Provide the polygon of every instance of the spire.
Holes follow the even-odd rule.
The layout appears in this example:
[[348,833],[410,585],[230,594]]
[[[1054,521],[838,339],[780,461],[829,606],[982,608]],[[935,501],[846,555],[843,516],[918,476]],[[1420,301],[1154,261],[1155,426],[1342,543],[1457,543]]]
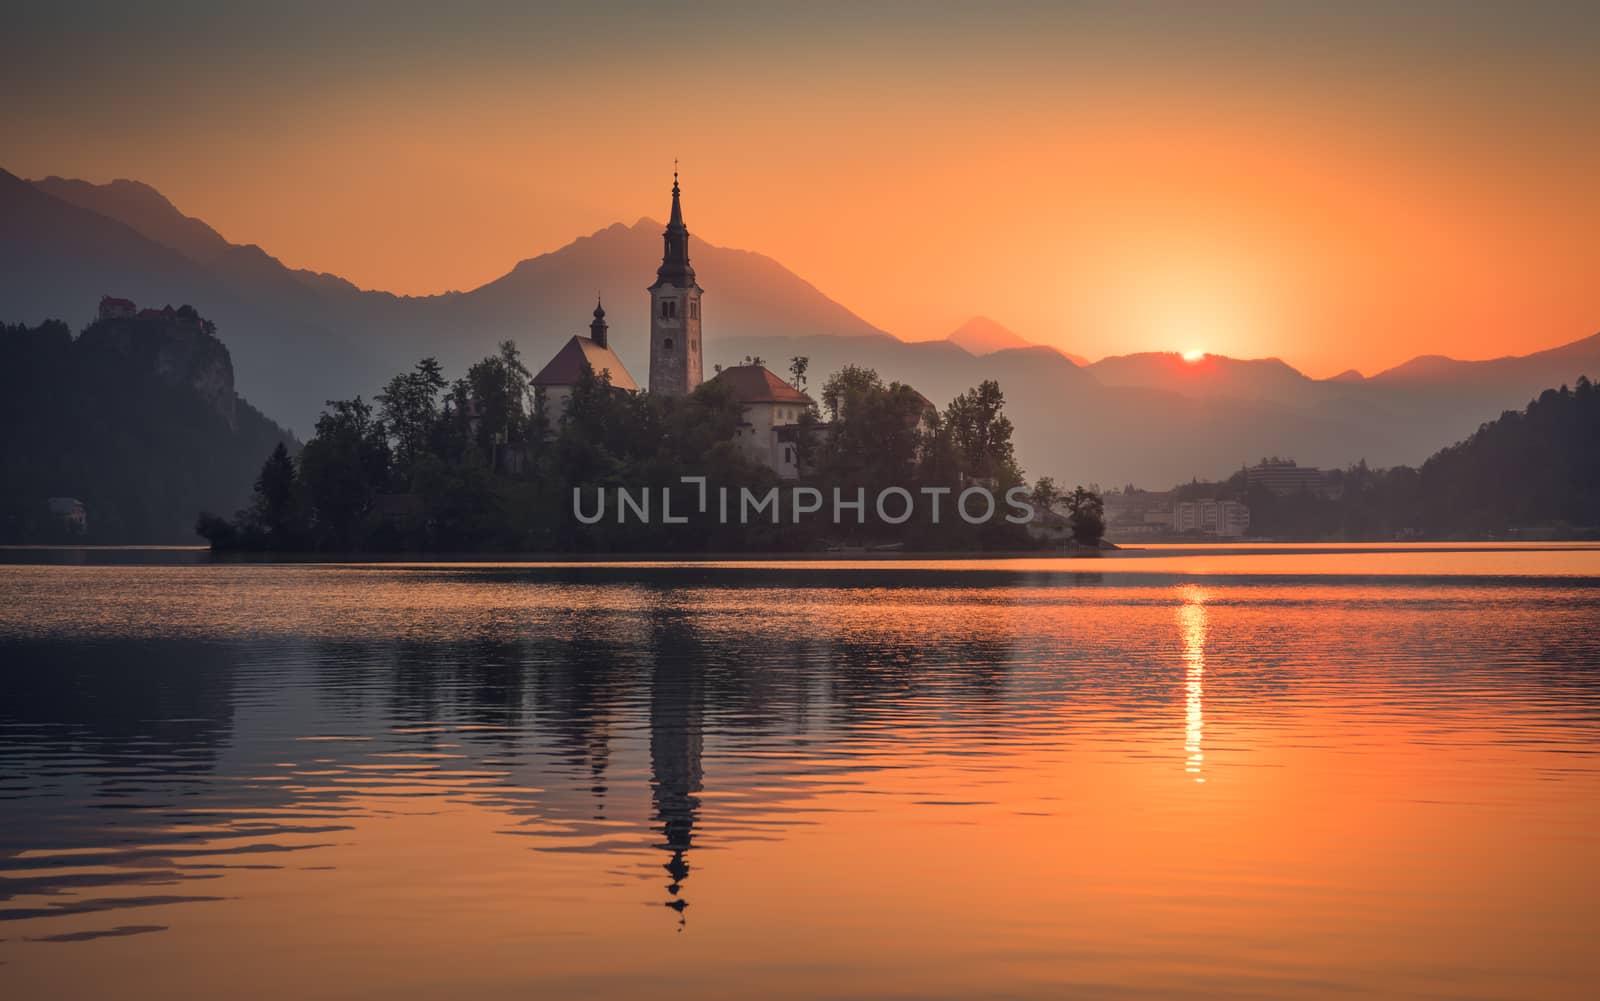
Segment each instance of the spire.
[[599,347],[607,347],[607,339],[608,325],[605,319],[605,313],[597,292],[597,301],[590,327],[591,340]]
[[689,233],[685,225],[682,213],[677,165],[675,161],[671,211],[667,227],[663,235],[664,243],[663,261],[658,271],[658,284],[668,284],[680,288],[687,288],[696,284],[694,271],[689,261],[688,246]]
[[674,181],[672,191],[672,205],[669,223],[669,229],[674,226],[682,228],[684,224],[682,216],[680,198],[679,173],[677,167],[677,162],[675,158]]

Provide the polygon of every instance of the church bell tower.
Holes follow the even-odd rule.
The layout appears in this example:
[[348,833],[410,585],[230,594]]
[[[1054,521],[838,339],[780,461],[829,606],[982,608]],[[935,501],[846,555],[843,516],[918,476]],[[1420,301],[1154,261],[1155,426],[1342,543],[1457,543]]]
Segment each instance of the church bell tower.
[[664,234],[664,251],[656,282],[648,290],[651,296],[651,335],[649,389],[651,393],[672,396],[687,395],[703,382],[701,327],[701,289],[697,283],[688,252],[689,233],[683,221],[677,173],[675,169],[670,218]]

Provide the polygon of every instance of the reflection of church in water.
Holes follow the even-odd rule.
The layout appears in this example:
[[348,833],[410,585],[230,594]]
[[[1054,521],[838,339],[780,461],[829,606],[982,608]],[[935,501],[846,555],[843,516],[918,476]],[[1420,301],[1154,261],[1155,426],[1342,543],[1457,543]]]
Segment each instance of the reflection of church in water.
[[[538,754],[551,756],[570,781],[552,781],[552,774],[530,776],[528,784],[541,790],[540,805],[532,812],[565,836],[578,838],[567,850],[608,855],[620,846],[615,839],[620,824],[637,833],[627,843],[648,857],[643,876],[654,888],[651,896],[683,916],[688,905],[685,889],[702,808],[704,732],[707,705],[706,650],[696,633],[692,615],[658,605],[625,625],[603,612],[580,613],[571,634],[535,656],[550,667],[533,675],[532,701],[539,719],[536,728],[552,738]],[[623,804],[614,800],[615,789],[630,791]],[[647,786],[648,799],[634,798]]]
[[690,646],[684,627],[668,622],[656,638],[656,653],[651,682],[650,725],[650,755],[653,820],[660,825],[663,840],[656,846],[670,854],[664,866],[669,876],[667,905],[681,913],[688,904],[681,891],[691,869],[688,862],[703,784],[702,770],[704,694],[700,668],[685,648]]

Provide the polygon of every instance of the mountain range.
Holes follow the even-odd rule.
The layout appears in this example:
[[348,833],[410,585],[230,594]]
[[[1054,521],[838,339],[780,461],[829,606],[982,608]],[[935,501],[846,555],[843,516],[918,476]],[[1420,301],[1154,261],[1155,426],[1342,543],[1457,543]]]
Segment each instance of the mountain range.
[[[868,365],[942,402],[987,377],[1000,380],[1017,433],[1018,456],[1029,473],[1077,482],[1155,486],[1224,474],[1264,455],[1285,455],[1313,465],[1414,463],[1549,387],[1600,374],[1600,335],[1527,356],[1471,362],[1427,355],[1367,378],[1354,372],[1313,380],[1282,361],[1137,352],[1093,362],[1030,342],[988,318],[975,317],[942,341],[907,342],[873,326],[768,256],[720,247],[696,236],[691,253],[706,295],[706,362],[730,364],[754,354],[782,373],[793,355],[809,356],[813,395],[826,375],[849,363]],[[0,321],[35,323],[52,316],[83,327],[104,293],[149,305],[191,303],[213,320],[232,353],[240,393],[276,419],[304,433],[326,400],[376,392],[387,377],[432,354],[454,375],[505,339],[515,340],[535,371],[570,335],[584,329],[597,294],[606,305],[614,346],[635,377],[647,372],[647,297],[644,291],[660,259],[662,224],[649,219],[611,226],[515,265],[507,274],[474,290],[416,297],[364,290],[337,276],[289,268],[258,246],[231,243],[203,221],[186,216],[157,190],[134,180],[97,184],[53,177],[30,182],[0,170]]]
[[[101,185],[52,177],[30,183],[0,170],[0,312],[11,322],[59,318],[78,328],[90,320],[103,293],[132,299],[142,306],[191,303],[212,319],[234,354],[240,393],[303,433],[328,399],[371,393],[424,355],[435,355],[454,375],[507,339],[516,340],[534,370],[572,334],[585,331],[598,294],[607,306],[615,347],[634,372],[647,372],[648,297],[643,293],[660,261],[662,224],[646,219],[608,227],[556,250],[518,263],[505,275],[472,291],[413,297],[363,290],[336,276],[288,268],[257,246],[231,244],[204,222],[184,215],[153,187],[127,180]],[[723,330],[753,333],[866,335],[882,333],[768,257],[695,241],[695,264],[703,275],[714,275],[718,323]]]

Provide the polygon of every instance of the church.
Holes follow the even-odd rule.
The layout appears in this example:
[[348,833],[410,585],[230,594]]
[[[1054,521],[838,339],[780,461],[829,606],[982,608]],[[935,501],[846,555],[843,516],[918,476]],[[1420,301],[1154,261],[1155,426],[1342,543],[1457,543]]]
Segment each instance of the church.
[[[683,218],[679,180],[675,170],[669,221],[663,234],[663,256],[654,282],[647,290],[651,298],[650,327],[649,392],[678,398],[691,393],[704,382],[701,313],[702,293],[689,257],[689,234]],[[731,387],[733,398],[746,407],[738,443],[745,455],[791,480],[799,475],[794,435],[801,416],[812,404],[811,399],[760,364],[722,368],[714,379]],[[608,342],[608,328],[602,303],[597,302],[588,336],[573,335],[533,379],[533,385],[544,390],[547,411],[553,423],[560,420],[585,365],[597,375],[608,371],[613,389],[635,393],[640,389]]]

